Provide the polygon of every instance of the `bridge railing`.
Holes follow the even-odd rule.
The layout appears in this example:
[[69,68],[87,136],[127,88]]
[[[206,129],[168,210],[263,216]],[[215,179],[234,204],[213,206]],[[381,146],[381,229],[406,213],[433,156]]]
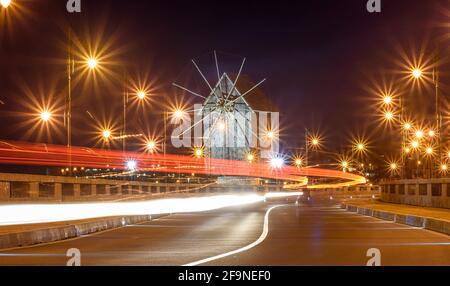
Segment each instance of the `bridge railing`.
[[401,180],[384,181],[381,183],[382,189],[382,200],[386,202],[428,207],[441,208],[450,208],[450,179],[444,179],[423,179]]
[[0,203],[17,202],[66,202],[89,201],[111,201],[131,198],[141,198],[166,195],[180,193],[214,193],[241,192],[260,192],[283,191],[282,186],[266,185],[252,185],[244,186],[222,185],[214,183],[207,184],[191,183],[172,183],[110,180],[104,179],[93,179],[69,177],[35,175],[21,174],[8,174],[0,173]]

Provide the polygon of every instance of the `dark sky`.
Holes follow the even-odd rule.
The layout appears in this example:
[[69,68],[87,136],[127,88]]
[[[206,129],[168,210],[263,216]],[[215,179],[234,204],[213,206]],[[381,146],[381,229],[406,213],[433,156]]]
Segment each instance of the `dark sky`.
[[[394,59],[401,59],[396,47],[402,46],[407,52],[427,41],[431,47],[449,32],[439,26],[450,21],[443,8],[448,8],[450,2],[435,0],[382,0],[382,13],[369,14],[366,10],[366,0],[338,0],[258,1],[243,0],[207,1],[82,0],[83,13],[70,15],[65,10],[65,0],[27,0],[22,3],[16,14],[9,15],[9,24],[5,25],[5,14],[2,15],[0,45],[0,98],[5,104],[0,106],[2,138],[22,140],[48,140],[31,135],[24,139],[24,130],[32,128],[23,121],[24,102],[30,101],[24,94],[24,85],[36,92],[36,98],[52,89],[58,98],[62,98],[65,86],[65,26],[69,20],[75,32],[84,42],[98,37],[100,31],[104,32],[103,42],[112,41],[114,49],[121,50],[114,58],[115,78],[104,83],[80,85],[74,91],[76,126],[74,141],[80,144],[88,144],[87,137],[92,123],[84,111],[89,110],[99,120],[111,118],[120,122],[120,117],[112,114],[120,111],[120,67],[126,67],[131,77],[145,74],[153,82],[155,99],[142,118],[132,117],[132,128],[149,130],[156,133],[155,121],[148,119],[161,112],[161,103],[175,101],[175,92],[169,83],[180,80],[194,89],[202,84],[189,62],[195,58],[211,80],[215,79],[212,52],[217,49],[222,71],[236,72],[242,57],[248,58],[244,72],[256,82],[263,78],[268,78],[262,89],[278,106],[281,112],[282,134],[286,148],[298,146],[303,140],[303,127],[318,130],[326,136],[328,148],[339,149],[347,144],[348,137],[363,129],[376,142],[382,134],[374,129],[375,111],[366,88],[372,84],[370,79],[389,78],[395,68]],[[64,143],[64,136],[52,134],[51,138],[54,143]],[[447,48],[448,42],[439,42]]]

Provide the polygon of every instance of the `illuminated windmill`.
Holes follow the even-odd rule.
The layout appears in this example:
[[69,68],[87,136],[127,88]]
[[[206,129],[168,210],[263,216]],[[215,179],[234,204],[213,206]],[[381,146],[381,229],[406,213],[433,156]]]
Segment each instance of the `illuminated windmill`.
[[[193,95],[204,99],[201,109],[195,111],[201,115],[203,131],[202,138],[206,156],[213,158],[235,160],[247,160],[259,158],[262,150],[261,141],[258,130],[271,130],[267,127],[268,120],[261,121],[259,114],[261,113],[268,114],[268,111],[255,110],[259,107],[270,109],[271,104],[267,102],[262,93],[258,88],[265,80],[265,78],[256,84],[251,84],[249,80],[241,75],[246,60],[244,57],[238,73],[234,77],[227,73],[220,73],[217,58],[217,54],[214,52],[218,80],[215,85],[211,85],[196,63],[191,61],[207,85],[209,90],[209,95],[205,96],[174,83],[174,86],[187,92]],[[263,106],[261,102],[267,103]]]

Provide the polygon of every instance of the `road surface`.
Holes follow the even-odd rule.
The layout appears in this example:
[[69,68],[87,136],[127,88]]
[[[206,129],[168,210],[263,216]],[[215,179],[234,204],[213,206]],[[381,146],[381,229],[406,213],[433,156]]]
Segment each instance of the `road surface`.
[[368,249],[376,248],[381,251],[381,265],[450,265],[450,237],[442,234],[363,216],[348,212],[339,208],[334,202],[322,202],[287,204],[283,202],[263,203],[202,213],[172,215],[139,225],[133,225],[118,229],[66,241],[26,248],[0,251],[0,265],[65,265],[69,258],[65,256],[68,249],[76,248],[81,251],[81,265],[184,265],[188,264],[201,265],[356,265],[364,266],[370,258],[366,256]]

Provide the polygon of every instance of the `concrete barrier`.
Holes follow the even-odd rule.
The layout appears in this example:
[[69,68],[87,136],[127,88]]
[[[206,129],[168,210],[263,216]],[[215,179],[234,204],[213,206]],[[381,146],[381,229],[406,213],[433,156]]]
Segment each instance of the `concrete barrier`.
[[163,214],[159,215],[150,215],[130,216],[107,218],[102,218],[87,222],[73,222],[73,224],[57,227],[48,226],[45,228],[22,232],[5,234],[0,235],[0,249],[2,249],[29,246],[42,243],[47,243],[70,239],[73,238],[94,233],[122,227],[129,225],[150,221],[167,215],[169,214]]
[[436,219],[432,218],[409,215],[400,214],[382,211],[374,210],[376,209],[363,208],[351,205],[346,204],[342,204],[341,208],[345,209],[350,212],[354,212],[362,215],[369,216],[377,218],[384,220],[415,227],[423,228],[429,230],[450,235],[450,221]]
[[396,223],[403,224],[415,227],[424,227],[426,219],[422,217],[407,215],[396,214],[395,221]]
[[396,214],[388,212],[383,211],[379,211],[375,210],[373,212],[373,217],[374,217],[389,221],[395,221],[396,217]]
[[373,210],[371,209],[361,208],[357,208],[357,213],[362,215],[369,216],[373,216]]
[[448,221],[439,220],[430,218],[427,218],[425,221],[425,227],[426,229],[438,232],[443,233],[450,235],[450,222]]

